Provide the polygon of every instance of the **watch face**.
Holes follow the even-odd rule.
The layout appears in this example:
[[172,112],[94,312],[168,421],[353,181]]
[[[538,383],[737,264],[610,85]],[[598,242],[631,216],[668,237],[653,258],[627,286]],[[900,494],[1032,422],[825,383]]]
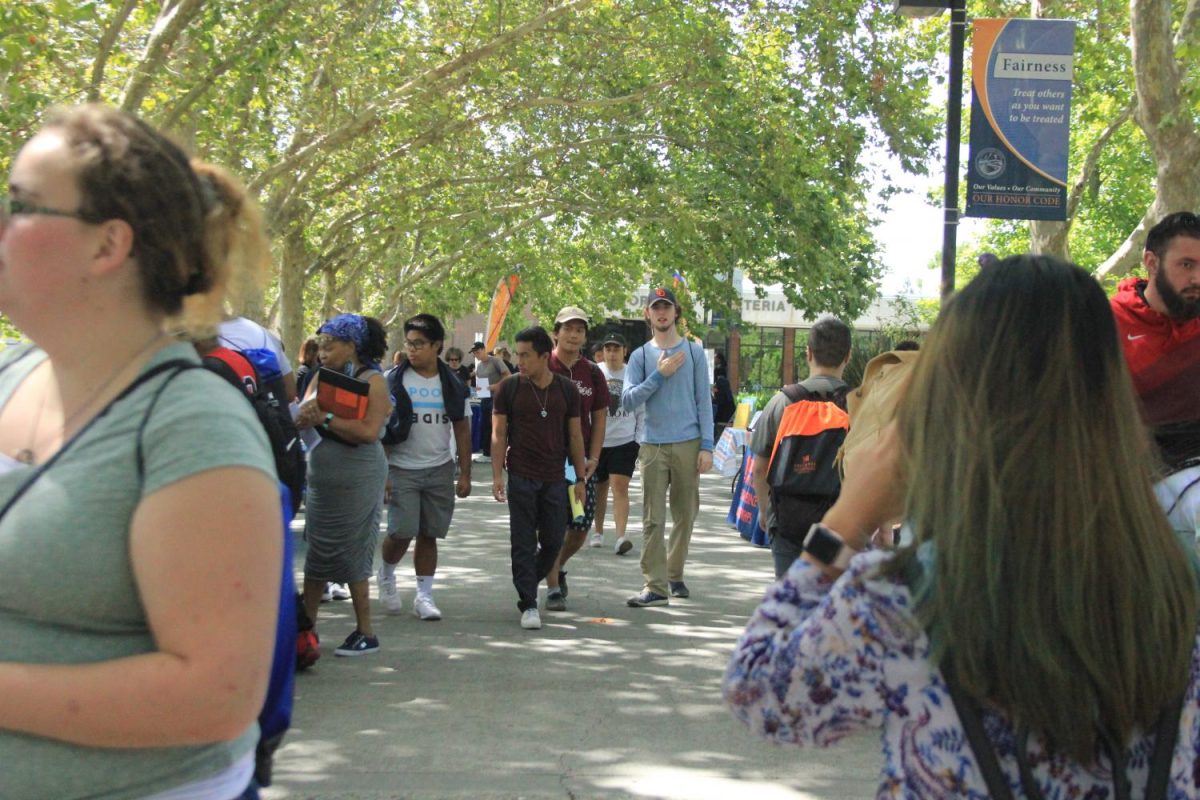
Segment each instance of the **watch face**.
[[812,528],[804,544],[804,551],[812,555],[815,559],[824,564],[829,565],[833,564],[837,558],[844,544],[841,539],[824,528],[818,525]]

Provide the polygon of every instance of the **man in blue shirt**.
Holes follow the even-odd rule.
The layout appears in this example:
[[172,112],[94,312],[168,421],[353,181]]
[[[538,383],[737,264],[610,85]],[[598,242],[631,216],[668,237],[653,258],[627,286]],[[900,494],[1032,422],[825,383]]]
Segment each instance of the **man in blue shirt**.
[[[643,478],[643,543],[641,566],[644,578],[643,590],[626,601],[632,607],[669,605],[669,597],[685,598],[690,595],[682,576],[695,519],[699,508],[699,475],[711,468],[714,436],[711,390],[703,348],[686,340],[676,331],[681,309],[672,291],[659,287],[650,292],[646,316],[653,332],[652,339],[632,354],[627,367],[621,407],[631,412],[645,405],[645,425],[638,459]],[[663,546],[668,490],[673,523],[668,542]]]

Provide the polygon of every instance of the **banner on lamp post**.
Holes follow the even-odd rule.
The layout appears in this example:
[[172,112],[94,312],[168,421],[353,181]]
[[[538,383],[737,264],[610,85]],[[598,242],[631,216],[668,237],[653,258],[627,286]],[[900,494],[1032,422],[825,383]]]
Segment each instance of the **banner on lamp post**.
[[1062,220],[1066,218],[1069,141],[1075,22],[1062,20],[1026,19],[976,19],[973,26],[972,105],[965,216],[1017,219]]

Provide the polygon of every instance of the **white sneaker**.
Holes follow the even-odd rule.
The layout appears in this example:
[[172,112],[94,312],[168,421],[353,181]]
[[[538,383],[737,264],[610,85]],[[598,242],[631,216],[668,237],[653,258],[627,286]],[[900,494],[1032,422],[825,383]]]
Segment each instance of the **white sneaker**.
[[332,584],[326,583],[322,594],[320,600],[321,603],[327,603],[333,600],[331,590]]
[[483,464],[491,463],[491,458],[488,456],[480,454],[473,459],[474,463]]
[[377,575],[377,581],[380,601],[388,614],[398,614],[402,612],[403,606],[402,600],[398,593],[395,572],[388,577],[385,572],[385,568],[381,567]]
[[427,595],[417,594],[414,600],[413,610],[413,614],[423,620],[430,621],[440,620],[442,616],[440,611],[434,603],[431,597]]
[[594,548],[599,548],[603,546],[604,542],[604,537],[602,533],[591,533],[589,545]]
[[622,536],[615,542],[614,551],[616,555],[624,555],[632,549],[633,543],[626,537]]
[[332,583],[327,586],[330,595],[333,600],[343,601],[351,599],[351,594],[346,584],[342,583]]
[[525,610],[522,615],[521,622],[521,628],[528,630],[536,630],[541,629],[542,625],[539,613],[537,609],[532,607]]

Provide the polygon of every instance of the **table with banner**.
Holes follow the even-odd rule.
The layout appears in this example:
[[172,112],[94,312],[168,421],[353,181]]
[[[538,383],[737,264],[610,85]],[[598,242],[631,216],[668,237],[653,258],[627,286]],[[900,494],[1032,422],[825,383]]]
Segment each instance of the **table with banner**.
[[481,408],[478,402],[470,402],[472,452],[475,453],[481,452]]
[[751,449],[747,446],[748,432],[745,428],[730,428],[724,431],[714,450],[714,469],[724,477],[736,477],[733,486],[733,498],[726,520],[736,528],[744,539],[757,546],[764,547],[770,546],[766,534],[759,528],[758,521],[759,512],[757,498],[752,482],[754,455]]

